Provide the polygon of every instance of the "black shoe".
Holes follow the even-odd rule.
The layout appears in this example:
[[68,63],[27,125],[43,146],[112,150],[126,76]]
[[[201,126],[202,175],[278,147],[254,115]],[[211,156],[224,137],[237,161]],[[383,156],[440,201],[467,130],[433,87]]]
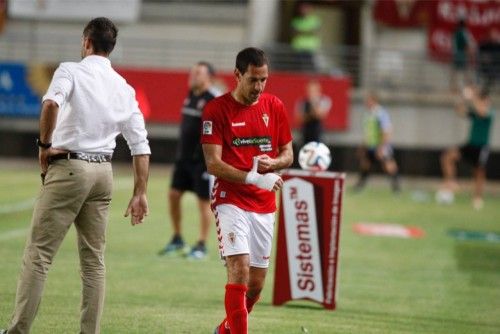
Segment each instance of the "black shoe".
[[176,255],[174,254],[184,255],[189,251],[189,247],[185,244],[182,238],[178,236],[174,236],[170,242],[162,249],[158,252],[158,255]]
[[207,250],[205,244],[202,242],[198,242],[191,250],[187,257],[190,259],[197,260],[201,260],[206,258],[207,256]]
[[395,193],[400,193],[401,191],[401,186],[399,181],[399,177],[396,175],[391,177],[391,188],[394,194]]

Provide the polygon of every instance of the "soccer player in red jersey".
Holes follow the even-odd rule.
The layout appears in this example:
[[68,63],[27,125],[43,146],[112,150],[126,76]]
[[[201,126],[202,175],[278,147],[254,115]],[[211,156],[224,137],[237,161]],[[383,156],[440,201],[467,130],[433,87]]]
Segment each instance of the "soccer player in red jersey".
[[293,162],[292,137],[289,124],[283,103],[275,96],[263,93],[268,77],[268,62],[264,52],[256,48],[246,48],[238,53],[234,72],[237,82],[236,88],[231,92],[210,101],[205,107],[202,118],[202,132],[201,141],[208,172],[216,177],[212,193],[212,207],[216,219],[220,253],[226,263],[228,277],[225,295],[225,303],[226,317],[215,330],[215,334],[246,334],[248,330],[248,315],[257,301],[264,284],[271,252],[274,220],[274,214],[276,210],[275,193],[283,186],[283,181],[275,171],[288,167]]

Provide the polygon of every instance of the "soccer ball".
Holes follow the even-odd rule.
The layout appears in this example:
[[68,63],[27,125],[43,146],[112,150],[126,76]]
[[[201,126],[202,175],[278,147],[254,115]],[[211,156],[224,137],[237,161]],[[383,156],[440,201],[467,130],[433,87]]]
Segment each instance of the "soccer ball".
[[331,155],[330,151],[326,145],[320,142],[314,142],[314,141],[306,144],[300,149],[298,159],[299,164],[302,169],[312,171],[322,171],[326,170],[329,166],[331,162]]

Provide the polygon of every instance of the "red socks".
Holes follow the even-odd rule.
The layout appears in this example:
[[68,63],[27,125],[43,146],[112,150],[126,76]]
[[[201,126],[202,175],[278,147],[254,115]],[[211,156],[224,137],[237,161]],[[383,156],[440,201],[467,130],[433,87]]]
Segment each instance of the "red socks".
[[258,295],[252,299],[247,296],[246,297],[246,306],[248,314],[250,314],[252,310],[254,305],[256,304],[259,299],[260,295]]
[[[228,317],[222,321],[218,328],[218,334],[229,334],[240,333],[235,329],[231,326],[231,328],[229,325]],[[232,284],[228,284],[226,287],[226,295],[225,299],[226,313],[229,314],[228,303],[233,303],[228,300],[235,297],[230,297],[227,295],[231,295],[234,293],[234,289],[239,290],[237,289],[242,289],[243,285]],[[256,296],[255,298],[250,298],[244,294],[245,305],[247,313],[248,314],[252,311],[253,307],[259,299],[260,296]],[[242,296],[237,292],[238,303],[242,302],[238,299]],[[245,328],[247,328],[248,322],[248,316],[247,316],[245,320],[246,325]],[[228,294],[229,290],[233,291]],[[242,291],[246,292],[246,288]],[[246,333],[248,332],[246,331],[241,333]],[[229,327],[232,329],[230,331]]]
[[248,334],[248,314],[247,309],[245,303],[245,296],[247,289],[246,285],[238,284],[227,284],[226,287],[225,300],[226,318],[229,324],[231,334]]

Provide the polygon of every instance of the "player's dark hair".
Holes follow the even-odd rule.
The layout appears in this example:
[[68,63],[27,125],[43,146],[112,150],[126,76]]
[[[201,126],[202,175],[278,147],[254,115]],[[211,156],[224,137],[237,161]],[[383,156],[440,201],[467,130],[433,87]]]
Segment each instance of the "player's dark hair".
[[249,65],[252,65],[256,67],[261,67],[268,64],[268,60],[263,50],[254,47],[250,47],[244,49],[239,52],[236,58],[236,69],[243,75],[247,70]]
[[118,33],[118,29],[110,19],[103,17],[99,17],[91,20],[85,27],[82,35],[90,40],[91,40],[94,52],[94,53],[99,54],[103,53],[107,55],[111,53],[115,46]]
[[206,61],[200,61],[196,64],[199,66],[205,66],[207,68],[208,74],[212,77],[214,77],[216,75],[216,71],[214,66],[210,63]]

